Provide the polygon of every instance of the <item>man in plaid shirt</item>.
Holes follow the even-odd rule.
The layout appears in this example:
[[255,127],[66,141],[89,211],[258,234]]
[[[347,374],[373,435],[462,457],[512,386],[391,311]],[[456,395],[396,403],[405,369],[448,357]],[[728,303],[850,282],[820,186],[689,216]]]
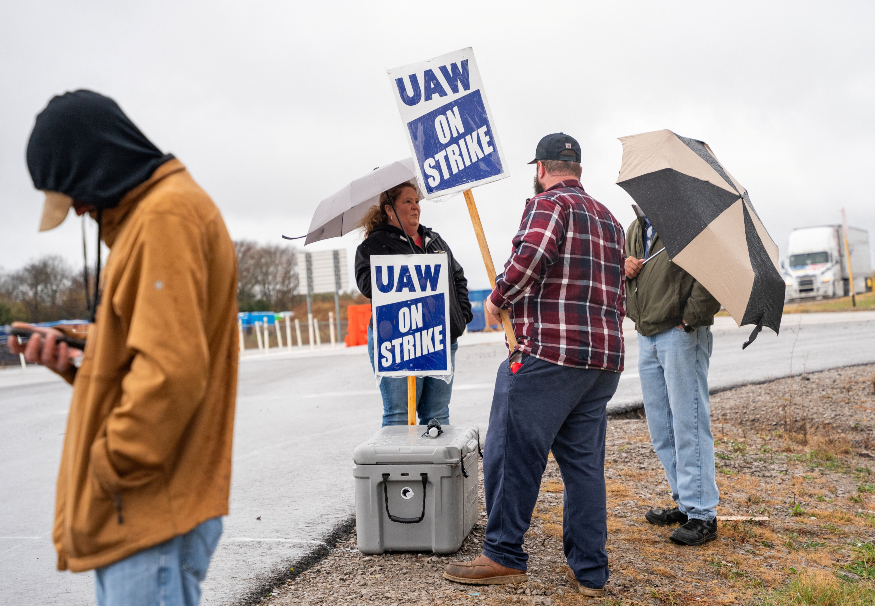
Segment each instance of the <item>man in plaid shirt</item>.
[[520,228],[513,240],[513,252],[485,306],[494,317],[503,309],[510,310],[518,345],[498,371],[484,454],[484,479],[488,519],[483,554],[473,561],[448,564],[444,577],[467,584],[499,584],[526,580],[527,554],[522,550],[550,450],[560,467],[565,485],[563,533],[564,550],[569,565],[568,579],[576,590],[591,597],[602,597],[608,576],[606,495],[604,473],[606,405],[618,387],[624,356],[622,324],[625,313],[624,230],[611,213],[585,192],[579,180],[581,149],[572,137],[559,133],[543,137],[536,150],[535,196],[527,201]]

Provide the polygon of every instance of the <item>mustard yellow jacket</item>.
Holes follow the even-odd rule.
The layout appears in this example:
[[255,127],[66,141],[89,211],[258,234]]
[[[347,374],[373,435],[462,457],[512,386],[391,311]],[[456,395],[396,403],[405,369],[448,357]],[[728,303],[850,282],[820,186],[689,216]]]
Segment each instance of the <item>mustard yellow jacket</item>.
[[102,212],[103,240],[111,250],[102,278],[102,294],[95,322],[90,329],[81,366],[72,377],[73,390],[58,480],[53,538],[58,554],[58,568],[83,571],[107,565],[186,532],[202,522],[228,513],[238,359],[235,251],[219,210],[177,159],[159,166],[148,181],[128,193],[117,207]]

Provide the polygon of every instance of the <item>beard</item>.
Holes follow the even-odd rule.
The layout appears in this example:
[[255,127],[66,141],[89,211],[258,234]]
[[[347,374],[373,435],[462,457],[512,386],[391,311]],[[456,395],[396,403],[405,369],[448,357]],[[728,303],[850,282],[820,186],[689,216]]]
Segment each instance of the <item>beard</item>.
[[533,183],[534,194],[537,195],[544,192],[545,190],[543,186],[538,179],[537,174],[536,174],[534,178]]

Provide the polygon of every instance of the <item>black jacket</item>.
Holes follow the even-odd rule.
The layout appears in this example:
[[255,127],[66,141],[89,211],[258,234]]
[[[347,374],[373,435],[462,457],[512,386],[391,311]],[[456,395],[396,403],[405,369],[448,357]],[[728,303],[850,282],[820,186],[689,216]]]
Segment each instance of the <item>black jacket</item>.
[[[439,234],[420,224],[418,231],[423,243],[423,248],[413,244],[417,252],[434,253],[446,253],[452,273],[452,282],[450,290],[450,321],[451,343],[455,343],[473,317],[468,295],[467,282],[462,268],[455,259],[449,247]],[[355,272],[358,288],[365,297],[371,298],[371,278],[370,255],[411,254],[411,248],[406,236],[402,230],[388,224],[379,224],[357,248],[355,263]]]

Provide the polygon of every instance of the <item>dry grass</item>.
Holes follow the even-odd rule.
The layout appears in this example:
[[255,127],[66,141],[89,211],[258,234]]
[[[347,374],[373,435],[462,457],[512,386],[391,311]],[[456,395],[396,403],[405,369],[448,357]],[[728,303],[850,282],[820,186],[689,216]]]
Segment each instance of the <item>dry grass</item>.
[[875,292],[856,295],[856,307],[852,306],[852,297],[842,297],[840,298],[798,302],[785,305],[783,312],[785,314],[802,313],[827,312],[846,312],[871,310],[875,309]]
[[[740,604],[773,603],[777,605],[816,604],[826,606],[849,595],[871,597],[875,588],[875,548],[871,552],[873,579],[858,575],[852,592],[846,579],[835,576],[848,570],[867,570],[855,550],[858,543],[868,546],[875,536],[875,479],[868,460],[855,456],[855,447],[845,434],[820,424],[802,425],[798,416],[787,425],[804,431],[775,430],[770,426],[737,427],[726,422],[716,432],[717,480],[721,495],[720,514],[769,516],[770,522],[719,522],[719,540],[699,548],[683,548],[666,541],[670,530],[647,525],[640,517],[649,506],[668,505],[661,468],[637,464],[644,457],[655,456],[637,436],[647,435],[645,423],[636,421],[615,422],[620,429],[608,454],[608,480],[609,544],[612,574],[607,604]],[[836,380],[832,399],[849,394],[851,388]],[[644,444],[645,450],[630,459],[628,444]],[[558,603],[577,603],[563,598]]]
[[[641,470],[636,460],[616,460],[621,454],[619,447],[609,451],[608,509],[616,515],[609,515],[609,546],[612,574],[608,604],[753,604],[771,600],[775,605],[816,604],[826,606],[848,595],[872,596],[875,586],[875,548],[871,552],[873,580],[858,574],[854,592],[848,589],[849,582],[835,576],[860,559],[854,547],[857,543],[869,544],[875,536],[875,481],[866,459],[857,458],[848,440],[838,433],[810,431],[805,435],[753,427],[740,428],[724,423],[715,444],[722,515],[765,515],[771,520],[763,523],[739,521],[719,522],[719,540],[699,548],[683,548],[666,541],[670,530],[647,525],[640,517],[649,506],[667,505],[661,468]],[[643,421],[616,422],[625,426],[615,442],[630,443],[626,431],[647,432]],[[853,570],[869,570],[859,563]]]

